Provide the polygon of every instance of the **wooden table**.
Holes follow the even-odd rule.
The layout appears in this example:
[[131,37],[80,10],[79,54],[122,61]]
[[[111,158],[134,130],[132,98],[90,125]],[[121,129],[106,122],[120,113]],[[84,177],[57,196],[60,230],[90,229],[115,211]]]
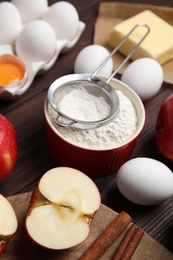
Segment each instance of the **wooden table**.
[[[34,188],[40,177],[48,170],[56,166],[50,157],[45,147],[44,130],[44,123],[43,106],[47,91],[51,83],[60,76],[72,73],[75,59],[80,50],[93,42],[94,26],[98,13],[99,5],[99,0],[86,1],[84,0],[72,0],[70,1],[77,9],[81,20],[86,24],[86,28],[79,41],[68,53],[61,54],[53,67],[44,74],[37,76],[28,91],[19,98],[15,100],[6,101],[0,100],[0,113],[7,117],[12,123],[16,131],[18,143],[18,158],[16,166],[12,174],[0,186],[0,192],[5,196],[9,196],[30,191]],[[136,205],[126,200],[119,192],[116,187],[115,179],[115,175],[94,179],[101,193],[103,203],[117,212],[124,210],[132,216],[133,222],[140,226],[149,234],[173,252],[173,199],[171,198],[159,205],[150,207],[145,207]],[[145,102],[146,114],[146,124],[143,132],[137,143],[132,157],[143,156],[154,158],[163,162],[173,171],[173,164],[164,159],[158,152],[155,143],[155,123],[157,114],[161,104],[167,96],[172,93],[172,85],[164,83],[159,93],[151,101]],[[142,3],[168,6],[173,7],[173,0],[149,0],[151,1],[134,0],[133,3]],[[57,1],[50,0],[49,5]],[[130,1],[118,1],[121,2],[132,2]]]

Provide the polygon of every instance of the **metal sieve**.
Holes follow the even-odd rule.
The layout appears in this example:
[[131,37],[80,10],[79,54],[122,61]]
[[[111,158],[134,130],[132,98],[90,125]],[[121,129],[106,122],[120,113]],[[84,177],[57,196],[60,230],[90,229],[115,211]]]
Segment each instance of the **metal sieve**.
[[[90,129],[98,127],[102,125],[106,124],[115,118],[118,112],[119,108],[119,98],[115,90],[111,87],[109,83],[110,81],[124,64],[127,62],[138,47],[146,37],[150,31],[149,26],[143,23],[139,23],[132,28],[132,29],[121,41],[115,48],[102,63],[93,74],[72,74],[61,77],[54,81],[49,88],[48,93],[48,101],[57,114],[55,121],[56,124],[63,127],[70,127],[68,126],[75,127],[81,129]],[[86,92],[97,97],[102,97],[107,103],[110,107],[110,111],[108,115],[101,119],[92,121],[81,120],[78,118],[74,118],[65,113],[61,110],[59,105],[63,97],[75,89],[79,89],[80,88],[85,88]],[[135,29],[140,26],[146,27],[147,31],[138,43],[137,43],[126,57],[118,66],[113,72],[106,82],[96,77],[96,76],[101,69],[107,62],[115,53],[126,40]]]

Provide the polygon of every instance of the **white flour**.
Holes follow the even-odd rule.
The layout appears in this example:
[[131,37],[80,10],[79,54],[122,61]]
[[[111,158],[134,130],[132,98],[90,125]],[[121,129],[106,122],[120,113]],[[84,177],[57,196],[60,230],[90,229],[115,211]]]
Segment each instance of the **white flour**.
[[59,108],[61,112],[72,118],[85,121],[97,121],[102,119],[108,116],[110,112],[110,106],[105,100],[103,97],[98,97],[87,92],[86,89],[81,87],[81,88],[71,90],[65,95],[63,97],[59,104]]
[[48,107],[48,112],[53,124],[62,137],[71,143],[80,146],[93,149],[99,149],[112,148],[120,145],[127,141],[135,132],[137,127],[137,118],[136,111],[130,99],[125,96],[121,91],[117,91],[120,101],[120,108],[118,114],[113,121],[105,125],[95,129],[89,130],[83,130],[71,127],[65,128],[66,127],[57,126],[54,122],[57,115],[50,105]]

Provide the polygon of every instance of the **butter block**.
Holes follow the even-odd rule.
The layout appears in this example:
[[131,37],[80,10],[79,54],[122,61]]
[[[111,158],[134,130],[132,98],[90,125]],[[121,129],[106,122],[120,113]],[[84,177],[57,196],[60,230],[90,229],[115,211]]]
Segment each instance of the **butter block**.
[[[148,57],[152,58],[156,60],[161,64],[165,63],[169,60],[173,58],[173,26],[168,23],[164,20],[149,10],[146,10],[120,23],[115,26],[110,34],[109,45],[113,48],[118,45],[120,41],[124,38],[135,25],[141,22],[147,24],[150,28],[150,32],[132,56],[131,59],[134,60],[144,57]],[[146,32],[146,28],[140,26],[130,35],[123,45],[119,48],[119,52],[127,56],[133,47],[139,42]]]

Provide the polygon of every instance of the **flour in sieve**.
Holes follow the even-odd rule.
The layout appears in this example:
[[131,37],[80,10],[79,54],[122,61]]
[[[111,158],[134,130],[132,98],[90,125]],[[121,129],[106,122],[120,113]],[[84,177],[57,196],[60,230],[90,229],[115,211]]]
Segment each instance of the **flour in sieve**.
[[83,130],[71,127],[65,128],[66,127],[57,126],[54,122],[57,115],[50,105],[48,105],[48,112],[52,122],[61,136],[66,140],[76,145],[92,149],[99,149],[112,148],[120,145],[124,143],[131,138],[132,135],[136,132],[137,126],[137,118],[136,111],[130,99],[120,91],[117,91],[120,101],[120,108],[118,113],[114,120],[107,124],[97,128],[88,130]]
[[87,92],[86,89],[81,87],[81,88],[71,90],[65,95],[63,97],[59,103],[59,110],[69,117],[79,120],[86,121],[96,121],[101,120],[109,115],[110,111],[110,106],[105,100],[103,97],[98,97]]

